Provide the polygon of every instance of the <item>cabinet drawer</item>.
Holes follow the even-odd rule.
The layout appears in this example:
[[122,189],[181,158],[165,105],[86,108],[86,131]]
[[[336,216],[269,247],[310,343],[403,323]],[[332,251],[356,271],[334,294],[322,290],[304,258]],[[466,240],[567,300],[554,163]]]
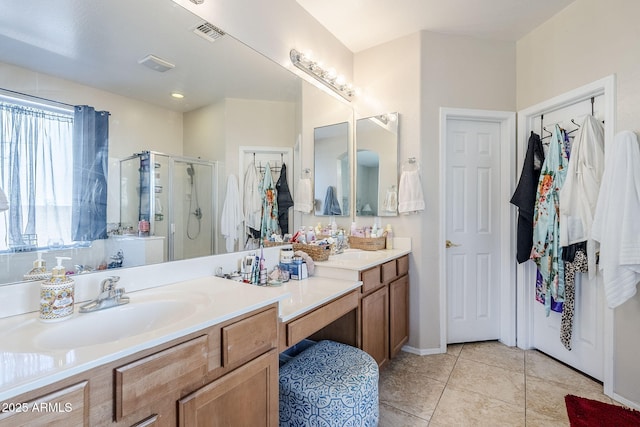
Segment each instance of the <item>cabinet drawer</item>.
[[380,265],[375,267],[361,272],[361,279],[363,283],[362,288],[362,293],[367,293],[378,288],[381,284],[381,274]]
[[397,277],[397,273],[396,260],[392,260],[384,263],[381,265],[382,277],[382,283],[386,283],[392,280]]
[[400,276],[407,274],[408,274],[409,270],[409,258],[408,254],[403,256],[397,259],[397,275]]
[[62,389],[15,407],[9,407],[7,412],[0,412],[0,425],[15,426],[41,425],[66,427],[71,425],[76,426],[89,426],[89,383],[85,381]]
[[277,314],[275,308],[272,308],[222,328],[222,359],[224,367],[237,363],[250,360],[255,357],[277,346]]
[[287,324],[287,338],[286,345],[291,346],[321,329],[324,326],[338,319],[352,310],[358,308],[359,304],[359,296],[356,290],[327,304],[308,314]]
[[207,336],[206,335],[191,340],[124,366],[115,369],[115,405],[117,421],[159,400],[165,395],[202,380],[207,370]]

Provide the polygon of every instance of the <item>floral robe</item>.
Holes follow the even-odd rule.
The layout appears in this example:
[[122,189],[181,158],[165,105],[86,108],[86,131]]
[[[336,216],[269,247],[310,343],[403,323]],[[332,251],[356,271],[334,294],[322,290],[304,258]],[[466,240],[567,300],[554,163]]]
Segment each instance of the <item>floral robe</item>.
[[273,233],[279,233],[277,196],[269,164],[266,164],[264,174],[264,178],[260,189],[262,193],[262,208],[261,231],[261,239],[269,238]]
[[565,139],[564,132],[556,125],[552,134],[548,151],[541,171],[536,196],[533,225],[533,246],[531,255],[542,277],[542,291],[544,295],[545,308],[548,316],[551,306],[551,300],[562,302],[564,298],[564,264],[562,260],[562,249],[560,245],[559,222],[559,193],[565,180],[568,163],[567,153],[563,146]]

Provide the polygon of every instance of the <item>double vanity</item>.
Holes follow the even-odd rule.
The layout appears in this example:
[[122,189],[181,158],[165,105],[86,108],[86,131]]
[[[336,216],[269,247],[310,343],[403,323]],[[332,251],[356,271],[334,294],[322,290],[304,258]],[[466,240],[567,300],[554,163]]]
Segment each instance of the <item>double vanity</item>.
[[214,425],[278,425],[278,376],[279,354],[304,339],[331,339],[361,348],[371,354],[381,367],[408,341],[409,247],[398,249],[375,251],[348,250],[316,265],[315,275],[305,280],[288,282],[279,287],[261,287],[232,281],[210,275],[128,293],[131,303],[91,313],[77,314],[62,323],[43,324],[34,312],[0,319],[0,356],[2,367],[0,382],[0,425],[129,425],[148,426],[196,425],[206,419]]

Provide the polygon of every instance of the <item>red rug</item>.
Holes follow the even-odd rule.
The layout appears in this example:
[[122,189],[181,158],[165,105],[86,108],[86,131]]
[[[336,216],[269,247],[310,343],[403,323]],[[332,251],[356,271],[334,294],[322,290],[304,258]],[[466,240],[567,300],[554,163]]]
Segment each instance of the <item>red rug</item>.
[[635,427],[640,426],[640,412],[611,404],[570,395],[565,395],[565,401],[568,415],[571,427],[607,427],[611,426],[620,427],[632,426]]

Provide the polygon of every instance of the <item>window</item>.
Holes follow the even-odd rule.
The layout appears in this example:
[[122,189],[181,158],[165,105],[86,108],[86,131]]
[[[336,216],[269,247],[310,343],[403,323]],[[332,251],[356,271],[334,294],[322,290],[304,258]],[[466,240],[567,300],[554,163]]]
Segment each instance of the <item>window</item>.
[[67,110],[0,96],[0,187],[5,193],[9,203],[9,209],[2,214],[3,225],[0,229],[0,251],[19,251],[32,250],[38,247],[55,247],[72,243],[73,175],[73,133],[74,111],[71,107]]

